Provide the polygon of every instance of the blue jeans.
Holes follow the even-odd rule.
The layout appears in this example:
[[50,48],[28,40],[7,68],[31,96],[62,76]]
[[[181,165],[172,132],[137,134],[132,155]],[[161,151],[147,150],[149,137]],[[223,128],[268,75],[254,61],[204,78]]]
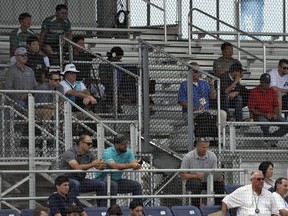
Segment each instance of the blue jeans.
[[[69,187],[70,187],[69,191],[69,195],[72,196],[78,196],[80,191],[80,193],[84,193],[96,191],[97,195],[102,196],[108,195],[107,194],[107,190],[106,183],[107,182],[94,179],[84,179],[79,181],[75,179],[71,179],[70,177],[69,182]],[[98,200],[97,201],[97,206],[100,207],[107,207],[107,200],[105,199],[100,199]]]
[[222,94],[221,97],[221,109],[222,109],[228,113],[228,109],[231,108],[235,108],[235,117],[236,121],[242,121],[243,119],[243,115],[242,111],[243,105],[243,100],[242,96],[238,95],[231,100],[229,98],[227,94]]
[[262,130],[265,137],[281,137],[288,133],[288,124],[287,120],[280,115],[278,115],[276,119],[268,119],[267,117],[263,116],[257,116],[256,121],[261,122],[287,122],[287,125],[281,125],[277,126],[279,127],[275,132],[271,133],[269,133],[269,131],[270,125],[260,125],[261,129]]
[[[132,195],[142,195],[142,187],[140,183],[136,181],[127,179],[121,179],[117,181],[111,180],[111,194],[112,196],[116,196],[119,192],[121,194],[132,193]],[[116,203],[116,200],[114,199],[112,200],[111,201],[111,205]],[[141,201],[142,201],[142,199],[138,199]]]
[[241,28],[240,29],[246,32],[262,32],[264,23],[263,16],[264,4],[264,0],[241,0],[241,17],[240,24]]

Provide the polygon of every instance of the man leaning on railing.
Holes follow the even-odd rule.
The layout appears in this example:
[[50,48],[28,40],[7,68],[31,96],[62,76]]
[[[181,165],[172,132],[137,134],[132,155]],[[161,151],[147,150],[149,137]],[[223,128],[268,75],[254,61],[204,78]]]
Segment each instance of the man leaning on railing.
[[[97,160],[95,155],[90,151],[92,147],[93,143],[92,141],[92,137],[88,135],[82,135],[79,140],[79,141],[76,145],[64,152],[62,156],[62,160],[60,165],[60,169],[67,170],[87,170],[91,168],[95,168],[101,170],[105,167],[105,162],[101,159]],[[100,180],[94,179],[89,179],[85,178],[86,176],[86,172],[81,172],[77,173],[65,173],[66,176],[69,177],[70,191],[69,190],[70,195],[76,196],[80,193],[84,193],[96,191],[98,196],[102,196],[107,194],[106,186],[106,182]],[[107,207],[107,200],[102,199],[97,201],[97,207]]]

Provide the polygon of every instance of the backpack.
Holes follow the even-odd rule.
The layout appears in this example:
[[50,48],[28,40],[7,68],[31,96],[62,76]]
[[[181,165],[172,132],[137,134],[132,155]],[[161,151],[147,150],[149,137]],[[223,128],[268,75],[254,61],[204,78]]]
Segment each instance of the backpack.
[[205,112],[198,115],[194,118],[194,133],[195,137],[214,137],[214,138],[218,136],[217,117],[216,115],[211,115],[210,113],[206,112]]

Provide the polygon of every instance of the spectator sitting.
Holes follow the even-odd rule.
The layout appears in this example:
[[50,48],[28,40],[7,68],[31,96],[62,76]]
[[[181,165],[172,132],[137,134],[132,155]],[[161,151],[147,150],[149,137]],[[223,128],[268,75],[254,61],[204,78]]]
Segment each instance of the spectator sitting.
[[274,191],[274,189],[275,181],[272,179],[274,166],[272,162],[270,161],[263,161],[259,166],[259,168],[258,169],[263,172],[264,178],[264,183],[263,188],[264,188],[270,191]]
[[284,199],[285,195],[286,196],[288,189],[288,185],[287,178],[281,177],[277,179],[275,183],[275,191],[271,194],[273,194],[277,207],[278,212],[279,211],[277,215],[288,215],[288,205]]
[[[95,57],[95,56],[88,52],[87,52],[80,48],[75,46],[73,46],[73,61],[77,61],[76,62],[74,63],[77,69],[78,68],[81,72],[82,73],[77,76],[77,80],[82,81],[86,84],[90,84],[92,66],[92,62]],[[80,35],[77,35],[72,38],[72,41],[82,47],[85,47],[84,41],[84,37]],[[68,54],[66,57],[67,61],[69,58]],[[77,60],[78,61],[82,61],[78,63]],[[97,55],[101,55],[99,54],[97,53]]]
[[[251,90],[248,103],[249,110],[252,115],[254,120],[260,122],[287,122],[287,120],[280,115],[279,110],[279,103],[275,91],[269,86],[271,81],[270,74],[265,73],[260,76],[260,85],[255,88]],[[287,125],[279,125],[277,130],[272,133],[269,132],[270,125],[260,125],[262,132],[263,130],[264,137],[281,137],[285,135],[288,131],[288,122]],[[275,141],[271,141],[271,147],[277,147]]]
[[[92,141],[92,137],[88,135],[81,135],[79,141],[76,145],[69,149],[64,152],[62,156],[62,160],[60,165],[60,169],[67,170],[87,170],[91,168],[95,168],[101,170],[104,168],[105,164],[104,160],[100,159],[97,160],[95,155],[91,151],[93,143]],[[103,181],[95,179],[86,179],[86,175],[85,171],[80,173],[65,173],[65,176],[69,177],[70,189],[70,195],[74,196],[78,196],[80,192],[85,193],[95,191],[97,192],[97,195],[102,196],[106,195],[106,183]],[[97,200],[97,207],[106,207],[108,202],[104,199],[100,199],[102,200]]]
[[60,4],[56,6],[56,14],[48,17],[44,19],[44,20],[41,27],[40,37],[39,38],[40,46],[48,56],[56,52],[56,53],[59,52],[59,36],[63,35],[68,38],[71,39],[72,35],[71,28],[71,24],[67,17],[68,13],[68,9],[66,5],[64,4]]
[[[104,151],[102,156],[105,161],[107,165],[106,168],[109,169],[119,169],[117,170],[132,169],[137,170],[141,169],[141,165],[136,161],[131,149],[127,148],[129,142],[123,134],[117,134],[114,139],[114,146],[108,148]],[[140,183],[136,181],[122,178],[123,172],[112,172],[111,175],[111,195],[116,196],[119,192],[120,194],[127,193],[132,193],[132,195],[142,195],[142,187]],[[105,180],[105,173],[96,173],[96,179]],[[112,204],[116,203],[116,200],[111,200]]]
[[[51,120],[54,115],[56,99],[55,101],[55,95],[51,94],[36,93],[34,97],[35,97],[35,100],[36,104],[39,103],[43,103],[45,104],[41,104],[41,106],[35,110],[36,116],[40,117],[45,120]],[[39,86],[38,90],[53,90],[58,91],[63,94],[64,94],[63,86],[60,85],[60,72],[56,71],[51,71],[48,75],[48,82],[44,82],[43,84]]]
[[[25,65],[27,61],[27,51],[24,47],[20,47],[15,50],[16,64],[12,65],[6,73],[5,76],[5,88],[9,90],[33,90],[37,88],[37,83],[35,78],[34,71],[29,67]],[[25,108],[29,107],[28,106],[28,93],[19,93],[17,94],[9,94],[11,97],[13,99],[21,106]]]
[[272,194],[267,190],[263,188],[264,181],[264,177],[262,171],[253,171],[250,178],[251,184],[241,187],[237,189],[233,192],[225,196],[225,197],[222,201],[222,205],[221,209],[222,211],[222,215],[227,215],[227,209],[233,208],[237,208],[237,216],[258,215],[271,215],[276,216],[278,212],[274,198]]
[[[208,150],[209,146],[209,141],[204,138],[196,138],[194,144],[197,148],[187,153],[184,157],[181,164],[181,169],[196,169],[200,168],[207,169],[217,168],[217,159],[216,154]],[[180,172],[180,176],[182,180],[186,180],[186,190],[192,192],[192,194],[200,194],[202,190],[207,190],[207,182],[203,181],[204,173],[198,172],[199,173],[191,172]],[[224,182],[223,175],[214,181],[214,188],[215,194],[224,194]],[[199,207],[200,205],[200,198],[191,198],[191,205]],[[215,198],[215,205],[220,205],[222,198]]]
[[[211,79],[209,84],[206,80],[201,80],[200,77],[199,67],[198,63],[194,62],[191,63],[194,69],[193,70],[193,99],[194,111],[197,112],[209,111],[212,115],[217,115],[217,111],[215,110],[210,110],[209,107],[209,101],[211,98],[214,99],[216,98],[216,92],[214,88],[214,80]],[[185,121],[187,118],[187,108],[188,104],[187,81],[183,81],[185,82],[182,82],[179,89],[178,98],[178,102],[181,106],[182,107],[182,111],[185,115],[184,114]],[[220,109],[221,127],[221,131],[222,131],[226,124],[226,118],[227,116],[225,111],[221,110]]]
[[143,203],[136,200],[134,200],[130,202],[129,207],[130,211],[130,215],[128,216],[140,216],[144,215],[143,208],[144,208]]
[[69,206],[66,211],[66,216],[80,216],[81,212],[81,208],[80,208],[76,205],[71,205],[73,206]]
[[242,121],[243,117],[242,108],[246,106],[248,98],[248,94],[249,90],[244,87],[244,86],[240,84],[240,81],[243,76],[244,69],[242,67],[241,63],[236,63],[232,65],[231,66],[228,73],[225,73],[220,76],[221,87],[220,92],[221,90],[221,107],[224,111],[228,112],[229,107],[230,108],[235,108],[235,117],[236,121]]
[[27,55],[28,59],[26,65],[32,68],[35,74],[36,81],[41,84],[45,81],[45,77],[47,76],[48,70],[50,66],[49,58],[41,51],[40,52],[39,44],[39,40],[37,36],[29,36],[27,39],[27,48],[28,50]]
[[57,190],[57,191],[49,196],[48,200],[50,211],[50,215],[53,216],[62,216],[66,215],[66,212],[69,207],[73,205],[77,205],[80,208],[81,216],[87,216],[87,214],[83,209],[80,202],[77,197],[73,194],[68,194],[69,190],[69,179],[65,176],[58,176],[55,180],[55,186]]
[[269,72],[271,78],[270,87],[271,87],[276,91],[278,100],[279,102],[279,111],[280,115],[282,113],[282,109],[287,110],[288,108],[288,64],[288,60],[286,59],[281,59],[278,64],[278,69],[273,69],[273,70]]
[[45,207],[36,207],[34,211],[34,216],[48,216],[49,212],[49,209]]
[[[64,80],[60,81],[60,85],[62,85],[64,89],[64,93],[66,97],[75,103],[77,103],[76,99],[81,99],[84,105],[92,104],[96,104],[96,100],[90,93],[87,89],[83,82],[79,81],[76,81],[76,74],[80,72],[76,68],[74,64],[67,64],[65,67],[63,74],[64,74]],[[78,103],[79,106],[83,105]]]
[[99,78],[97,79],[91,79],[91,83],[88,86],[88,88],[92,96],[96,98],[97,102],[97,103],[93,110],[94,112],[99,113],[99,112],[101,113],[105,112],[105,86],[102,84],[100,79]]
[[116,204],[112,204],[108,209],[107,211],[108,215],[109,216],[119,216],[123,215],[121,208]]
[[[114,66],[109,64],[103,63],[99,65],[99,77],[101,81],[105,88],[106,99],[105,103],[107,107],[106,110],[111,110],[113,106],[113,102],[115,97],[114,94],[114,88],[113,75],[115,70],[116,70]],[[109,61],[114,62],[121,62],[122,56],[123,58],[124,53],[123,49],[120,47],[113,47],[110,52],[107,52],[107,56]],[[122,76],[122,72],[118,70],[117,77],[117,87],[121,86],[120,85],[121,80]],[[118,104],[118,108],[120,109],[120,104]],[[119,99],[118,102],[120,102]]]
[[18,19],[20,24],[20,27],[16,29],[13,30],[10,34],[10,50],[11,64],[15,64],[16,61],[14,56],[15,50],[19,47],[26,47],[26,41],[29,36],[35,36],[36,34],[30,28],[32,20],[31,16],[29,13],[25,12],[20,14]]
[[232,64],[239,63],[240,63],[238,60],[233,58],[233,45],[230,43],[226,42],[221,45],[221,47],[222,57],[220,57],[216,60],[213,63],[213,69],[215,76],[219,77],[226,72],[228,72]]

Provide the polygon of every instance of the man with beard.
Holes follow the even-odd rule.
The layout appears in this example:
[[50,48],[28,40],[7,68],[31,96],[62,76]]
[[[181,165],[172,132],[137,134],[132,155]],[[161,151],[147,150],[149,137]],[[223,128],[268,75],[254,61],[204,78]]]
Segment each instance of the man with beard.
[[[141,169],[141,165],[135,159],[135,157],[132,152],[128,147],[128,140],[123,134],[119,134],[114,137],[114,146],[107,148],[103,153],[102,157],[107,164],[106,169],[119,169],[117,170],[132,169],[137,170]],[[123,172],[112,172],[111,175],[111,196],[115,196],[119,193],[123,194],[126,193],[132,193],[132,195],[142,195],[142,187],[140,183],[136,181],[128,179],[122,179]],[[105,173],[96,173],[96,178],[100,180],[105,180]],[[111,200],[111,204],[115,204],[117,200]]]

